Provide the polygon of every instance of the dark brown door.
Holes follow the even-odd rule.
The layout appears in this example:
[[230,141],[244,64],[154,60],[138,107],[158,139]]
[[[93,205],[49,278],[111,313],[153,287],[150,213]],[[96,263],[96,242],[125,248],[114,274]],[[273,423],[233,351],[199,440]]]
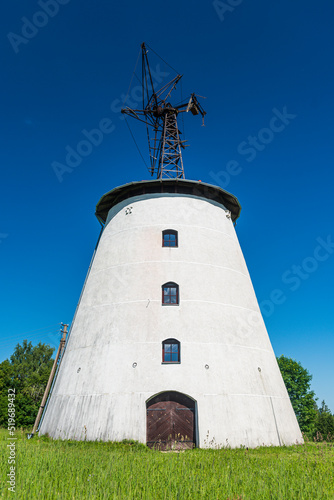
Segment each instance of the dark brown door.
[[[181,399],[171,397],[169,392],[169,400],[154,402],[147,407],[147,445],[161,450],[172,449],[182,449],[193,448],[195,444],[194,408],[173,399]],[[193,406],[193,402],[190,400]]]

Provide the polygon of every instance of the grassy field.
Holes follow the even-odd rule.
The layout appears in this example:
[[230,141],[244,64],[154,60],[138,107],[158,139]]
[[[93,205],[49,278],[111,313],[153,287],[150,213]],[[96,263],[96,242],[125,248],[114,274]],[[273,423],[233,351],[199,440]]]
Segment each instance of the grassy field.
[[15,493],[8,491],[9,469],[8,458],[10,451],[7,430],[0,430],[1,451],[1,498],[36,499],[150,499],[154,500],[165,499],[230,499],[247,500],[292,499],[319,500],[334,499],[334,445],[327,443],[308,443],[302,446],[261,448],[250,450],[243,449],[195,450],[165,453],[151,450],[137,443],[114,443],[59,441],[36,437],[28,441],[23,431],[15,434],[15,470]]

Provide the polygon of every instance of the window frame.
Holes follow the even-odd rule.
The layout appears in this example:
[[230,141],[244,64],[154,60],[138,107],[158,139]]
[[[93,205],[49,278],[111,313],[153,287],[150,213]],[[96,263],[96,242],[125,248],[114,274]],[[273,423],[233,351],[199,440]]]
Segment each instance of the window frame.
[[[180,364],[181,362],[181,342],[174,338],[169,338],[162,341],[162,364]],[[168,345],[177,345],[177,358],[178,358],[175,362],[175,360],[166,361],[165,358],[166,353],[165,350],[165,346]],[[170,353],[172,358],[172,356],[173,352],[171,351]]]
[[[173,282],[168,282],[162,285],[162,305],[165,306],[178,306],[180,302],[179,301],[179,286],[177,283]],[[166,296],[164,293],[164,288],[175,288],[176,290],[176,302],[165,302],[165,298]],[[169,294],[168,296],[171,298],[174,294]]]
[[[167,229],[162,231],[162,247],[167,248],[177,248],[178,246],[178,231],[176,230],[171,229]],[[165,236],[167,235],[174,235],[175,237],[175,245],[165,244]]]

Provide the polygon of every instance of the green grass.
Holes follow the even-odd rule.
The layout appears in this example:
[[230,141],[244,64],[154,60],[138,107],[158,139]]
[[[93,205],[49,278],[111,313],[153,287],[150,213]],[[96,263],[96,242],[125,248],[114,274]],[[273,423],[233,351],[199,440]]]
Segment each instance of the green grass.
[[334,499],[334,445],[329,443],[307,443],[303,446],[259,448],[253,450],[239,449],[202,450],[198,449],[177,453],[163,453],[151,450],[140,444],[130,442],[118,443],[55,441],[44,437],[28,440],[23,432],[16,432],[16,493],[8,492],[6,483],[9,470],[7,442],[8,432],[2,428],[0,435],[1,498],[36,499],[144,499],[208,499],[238,499],[247,500],[292,499],[319,500]]

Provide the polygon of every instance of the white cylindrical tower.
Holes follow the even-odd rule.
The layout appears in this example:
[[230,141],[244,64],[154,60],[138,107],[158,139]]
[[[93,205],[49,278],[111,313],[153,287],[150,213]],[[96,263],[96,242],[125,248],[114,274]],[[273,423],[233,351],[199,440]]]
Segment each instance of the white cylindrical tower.
[[240,207],[236,198],[218,187],[187,180],[172,179],[130,183],[115,189],[103,196],[97,206],[96,215],[105,225],[82,295],[56,381],[41,424],[40,432],[54,437],[95,440],[111,440],[134,439],[149,445],[185,447],[283,445],[302,441],[302,436],[273,352],[233,224],[239,215]]

